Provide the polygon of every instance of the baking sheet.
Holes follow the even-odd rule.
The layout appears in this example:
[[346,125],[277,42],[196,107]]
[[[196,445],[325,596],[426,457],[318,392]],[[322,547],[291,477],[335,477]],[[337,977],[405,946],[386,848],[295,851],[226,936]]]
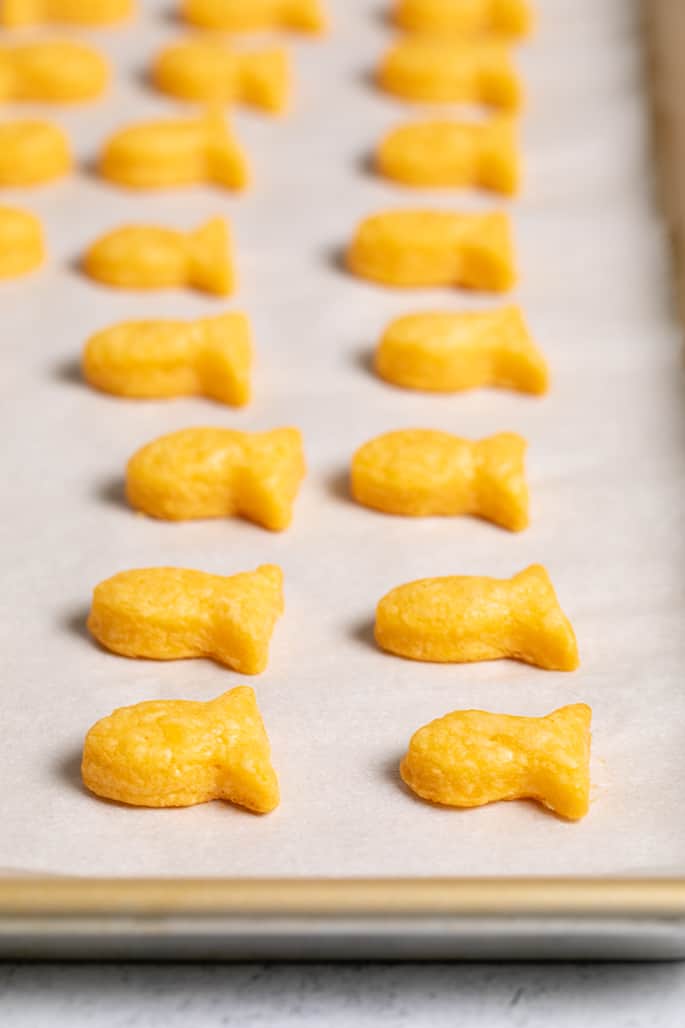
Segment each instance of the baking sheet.
[[[336,30],[324,41],[287,40],[298,68],[296,109],[283,120],[238,111],[232,119],[254,167],[254,188],[241,197],[206,188],[138,196],[101,183],[90,171],[39,191],[7,190],[5,202],[25,204],[44,218],[53,258],[43,272],[0,288],[0,432],[3,474],[1,651],[3,662],[0,865],[4,871],[103,875],[342,876],[683,873],[685,863],[682,797],[685,709],[683,416],[679,329],[669,308],[669,269],[663,230],[653,200],[637,5],[620,0],[544,0],[536,38],[519,53],[530,98],[523,126],[527,189],[512,206],[522,282],[515,294],[552,366],[554,391],[543,400],[492,391],[444,398],[394,390],[369,373],[369,354],[387,320],[412,310],[490,306],[494,298],[450,291],[392,292],[359,282],[342,272],[338,255],[360,217],[384,207],[434,204],[457,210],[489,209],[497,202],[485,195],[408,192],[372,177],[367,155],[382,133],[412,112],[371,88],[369,74],[391,37],[380,3],[329,1]],[[120,705],[158,697],[206,699],[245,682],[256,687],[284,793],[281,808],[263,820],[220,803],[179,811],[135,810],[99,802],[81,790],[78,768],[83,735],[93,721]],[[400,784],[396,767],[413,729],[452,709],[471,706],[532,716],[578,700],[594,706],[593,806],[586,821],[571,826],[524,802],[465,812],[435,809],[414,799]],[[130,662],[97,649],[83,629],[92,586],[125,567],[171,564],[230,574],[270,560],[285,569],[287,613],[276,629],[268,671],[248,680],[208,662]],[[405,662],[375,650],[370,636],[375,603],[390,587],[418,577],[452,573],[508,576],[534,561],[545,562],[578,635],[583,663],[577,674],[548,673],[508,661],[460,667]],[[278,537],[240,521],[165,524],[134,515],[122,502],[124,462],[137,447],[163,433],[203,423],[255,430],[294,423],[304,431],[310,470],[290,532]],[[355,507],[345,495],[345,471],[355,447],[379,432],[409,426],[436,427],[476,438],[503,429],[527,436],[535,520],[528,532],[516,537],[473,519],[405,521]],[[136,403],[100,396],[80,383],[76,366],[83,341],[94,331],[123,318],[204,316],[227,309],[246,309],[253,321],[258,351],[254,404],[239,412],[200,400]],[[96,235],[127,220],[190,227],[218,212],[231,219],[241,285],[231,304],[187,292],[140,294],[102,289],[79,275],[74,261]],[[144,0],[142,21],[126,29],[88,34],[116,61],[117,81],[106,101],[47,113],[69,129],[86,170],[107,134],[127,121],[175,109],[145,86],[144,69],[160,45],[180,34],[169,4]]]

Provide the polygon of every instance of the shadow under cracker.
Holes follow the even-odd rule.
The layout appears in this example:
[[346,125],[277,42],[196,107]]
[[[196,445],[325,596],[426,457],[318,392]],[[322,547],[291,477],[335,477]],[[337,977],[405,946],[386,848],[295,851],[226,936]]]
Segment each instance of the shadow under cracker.
[[84,261],[83,254],[80,253],[66,260],[66,268],[70,273],[79,277],[79,278],[88,277],[84,269]]
[[404,753],[391,760],[384,761],[380,766],[380,775],[385,782],[392,785],[396,789],[402,793],[407,799],[418,805],[424,806],[428,805],[433,807],[437,810],[441,810],[445,811],[450,810],[456,813],[465,813],[457,808],[450,808],[444,805],[432,802],[421,797],[408,786],[401,777],[400,770],[400,766]]
[[376,179],[379,177],[376,162],[376,157],[374,152],[369,150],[359,156],[355,162],[355,170],[363,176]]
[[101,179],[100,170],[100,161],[99,157],[91,157],[84,160],[81,165],[81,171],[90,178],[97,179]]
[[334,472],[326,482],[328,494],[335,499],[349,504],[354,502],[351,494],[350,485],[350,474],[348,469],[341,469]]
[[87,628],[86,624],[90,608],[83,606],[77,609],[73,609],[60,618],[60,626],[69,633],[87,641],[92,645],[94,640]]
[[348,278],[350,274],[346,260],[346,247],[338,245],[337,246],[326,248],[323,252],[323,258],[328,267],[337,272],[344,275]]
[[379,87],[378,76],[377,72],[375,68],[366,68],[356,74],[355,79],[357,83],[366,89],[378,92]]
[[83,379],[80,360],[77,358],[70,358],[61,361],[51,369],[51,376],[58,381],[70,384],[74,384],[83,385]]
[[372,11],[371,17],[375,24],[386,29],[392,29],[396,30],[400,27],[385,3]]
[[375,349],[371,348],[366,348],[353,353],[352,360],[353,365],[378,381],[379,377],[376,371],[375,366]]
[[163,9],[159,20],[164,24],[178,28],[185,26],[187,28],[189,27],[187,22],[185,22],[176,4],[170,6]]
[[80,750],[71,752],[57,760],[55,766],[55,772],[56,776],[64,785],[81,793],[88,793],[83,783],[81,773],[81,765],[82,755]]
[[130,510],[126,497],[125,488],[125,479],[121,476],[116,476],[105,480],[97,484],[94,490],[95,498],[104,504],[121,509]]
[[387,759],[380,764],[380,775],[383,780],[404,791],[416,799],[416,795],[410,791],[401,778],[399,770],[400,764],[400,758],[399,756],[391,760]]
[[58,759],[55,763],[54,770],[56,777],[69,788],[89,797],[94,798],[100,803],[123,809],[131,809],[130,805],[105,797],[93,792],[84,784],[81,770],[82,764],[82,750],[72,751]]
[[349,638],[377,652],[378,648],[374,634],[375,622],[373,618],[366,618],[362,621],[357,622],[350,627],[348,634]]
[[[134,71],[134,80],[138,87],[147,92],[156,92],[158,96],[160,91],[156,89],[150,69],[142,65]],[[180,23],[180,19],[174,22],[178,28]]]

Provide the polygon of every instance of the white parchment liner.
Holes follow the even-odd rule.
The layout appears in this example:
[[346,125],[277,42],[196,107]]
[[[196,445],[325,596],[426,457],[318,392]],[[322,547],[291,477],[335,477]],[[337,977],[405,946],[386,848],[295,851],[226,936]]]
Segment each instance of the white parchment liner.
[[[387,320],[406,311],[490,305],[494,299],[445,291],[418,293],[385,291],[349,278],[339,267],[339,250],[361,217],[383,207],[433,204],[455,209],[485,209],[497,203],[488,196],[410,193],[374,178],[366,164],[370,147],[408,111],[372,88],[368,75],[391,37],[379,4],[330,0],[336,31],[323,41],[288,40],[297,64],[297,101],[292,115],[279,121],[239,111],[232,121],[254,164],[254,188],[242,197],[205,187],[139,197],[106,185],[89,173],[34,191],[7,191],[7,203],[24,203],[44,219],[53,257],[44,271],[0,289],[0,438],[2,442],[2,706],[0,867],[10,870],[129,875],[421,875],[681,872],[685,866],[685,819],[681,810],[685,751],[684,514],[685,441],[678,329],[668,308],[669,274],[663,228],[653,204],[638,13],[627,0],[540,0],[540,30],[519,56],[530,97],[523,130],[527,170],[525,194],[511,205],[522,277],[516,295],[553,367],[554,391],[543,400],[492,391],[438,398],[394,390],[369,373],[369,352]],[[275,560],[285,570],[287,611],[274,636],[269,670],[254,681],[281,777],[283,806],[264,820],[219,803],[182,811],[134,810],[98,802],[79,787],[78,765],[83,735],[93,721],[117,706],[155,697],[209,698],[247,680],[207,662],[135,663],[102,652],[85,636],[84,621],[93,584],[125,567],[171,564],[229,573]],[[435,809],[416,801],[398,782],[397,763],[414,728],[452,709],[469,706],[534,715],[581,699],[595,708],[592,813],[578,826],[563,823],[529,803],[502,804],[469,813]],[[451,573],[509,575],[533,561],[545,562],[578,633],[583,664],[576,674],[552,674],[509,662],[458,667],[406,663],[375,650],[369,633],[376,601],[392,586],[418,577]],[[138,446],[165,432],[202,423],[256,429],[295,423],[304,431],[310,468],[292,530],[280,537],[240,522],[164,524],[136,516],[120,501],[124,461]],[[409,426],[437,427],[473,437],[513,429],[528,437],[535,520],[529,531],[517,537],[472,519],[403,521],[360,509],[345,497],[344,474],[354,448],[380,431]],[[74,367],[84,340],[92,331],[124,318],[209,315],[230,306],[250,312],[259,353],[253,406],[241,413],[200,400],[132,404],[98,395],[80,383]],[[229,217],[235,234],[241,288],[230,305],[192,293],[135,294],[98,288],[75,271],[74,260],[97,234],[128,220],[191,227],[215,212]],[[70,130],[82,162],[89,162],[112,129],[171,107],[143,82],[142,73],[159,46],[180,33],[165,4],[146,0],[144,21],[127,29],[90,34],[117,63],[117,84],[103,103],[49,113]]]

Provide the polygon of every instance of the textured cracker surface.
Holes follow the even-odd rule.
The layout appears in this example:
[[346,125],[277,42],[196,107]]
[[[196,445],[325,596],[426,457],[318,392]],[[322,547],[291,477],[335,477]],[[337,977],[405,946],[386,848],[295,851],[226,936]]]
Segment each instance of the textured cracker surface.
[[292,86],[290,60],[286,50],[274,47],[249,51],[234,48],[229,41],[218,37],[197,37],[173,43],[159,52],[152,66],[151,77],[153,84],[162,92],[181,100],[226,105],[242,104],[273,114],[283,112],[289,103]]
[[252,688],[238,687],[208,703],[180,700],[155,700],[119,709],[93,726],[86,736],[82,760],[82,775],[85,786],[101,797],[132,805],[154,807],[183,807],[220,799],[243,806],[257,813],[268,813],[279,803],[278,782],[270,760],[270,746]]
[[0,25],[11,28],[39,25],[62,24],[66,25],[95,27],[115,24],[129,18],[134,10],[134,0],[3,0],[0,10]]
[[84,44],[66,40],[47,40],[2,46],[0,49],[0,99],[11,101],[26,101],[50,103],[77,103],[98,98],[107,88],[110,76],[109,64],[99,51]]
[[0,279],[12,278],[28,273],[43,263],[45,256],[45,248],[42,226],[37,217],[28,211],[2,206],[0,210]]
[[45,120],[29,119],[0,123],[0,186],[29,186],[45,183],[62,177],[70,171],[73,164],[69,140],[63,130],[57,125]]
[[244,313],[232,312],[213,317],[189,321],[162,320],[119,323],[94,334],[85,345],[81,363],[83,376],[90,385],[104,392],[123,397],[143,399],[202,396],[233,406],[244,406],[250,398],[253,351],[250,324]]
[[100,173],[106,178],[120,185],[138,189],[167,188],[209,182],[234,190],[243,190],[249,183],[249,173],[247,159],[222,116],[211,113],[202,117],[179,119],[160,119],[141,122],[119,129],[106,143],[99,159]]
[[359,503],[387,513],[415,516],[474,514],[513,531],[520,531],[528,525],[528,489],[526,484],[524,464],[526,441],[514,433],[503,433],[474,443],[449,433],[426,429],[412,429],[387,433],[368,442],[357,451],[353,458],[351,475],[352,493]]
[[491,34],[514,38],[527,35],[531,30],[533,18],[532,4],[526,0],[442,0],[395,0],[395,20],[398,26],[408,32],[465,35]]
[[384,90],[405,100],[426,103],[475,103],[511,111],[517,111],[523,104],[523,88],[507,48],[495,42],[465,41],[439,36],[405,36],[393,44],[380,63],[377,73],[378,84]]
[[518,717],[475,710],[453,712],[418,730],[411,739],[408,751],[401,764],[401,775],[406,784],[422,798],[440,804],[457,807],[475,807],[502,800],[533,798],[563,817],[573,820],[581,819],[588,812],[590,781],[589,763],[591,710],[584,704],[575,704],[558,710],[543,718]]
[[101,583],[95,588],[88,624],[91,634],[106,648],[123,656],[161,660],[207,657],[245,674],[258,674],[267,667],[269,642],[277,620],[284,610],[281,569],[272,565],[264,565],[256,570],[226,577],[187,569],[165,567],[124,571]]
[[223,30],[231,32],[284,29],[309,33],[319,33],[325,30],[326,24],[323,0],[229,0],[182,0],[182,14],[188,22],[199,27]]
[[561,609],[547,572],[542,566],[533,565],[512,578],[505,580],[476,576],[454,576],[420,580],[395,588],[379,602],[376,615],[375,637],[382,649],[413,660],[462,663],[511,658],[551,670],[575,671],[579,663],[577,644],[572,626]]
[[463,121],[443,119],[413,121],[399,126],[383,137],[376,152],[375,163],[379,173],[406,186],[455,188],[473,186],[508,195],[518,192],[520,176],[518,145],[513,121],[509,117],[496,116],[484,121]]
[[92,278],[111,286],[132,289],[150,289],[191,287],[210,294],[229,295],[235,287],[230,234],[226,223],[222,218],[214,217],[194,231],[184,232],[170,228],[145,225],[125,226],[110,232],[96,240],[87,251],[83,260],[84,271]]
[[512,239],[508,216],[504,213],[458,214],[441,210],[424,209],[385,211],[369,217],[358,226],[347,252],[347,265],[354,274],[385,285],[403,287],[458,286],[496,292],[506,291],[513,287],[516,277]]
[[548,390],[549,376],[546,361],[532,338],[519,307],[508,306],[496,310],[459,312],[438,311],[409,314],[396,319],[385,329],[375,353],[374,366],[378,374],[387,381],[404,388],[447,393],[489,386],[542,395]]
[[294,502],[305,471],[303,441],[299,429],[287,428],[259,433],[247,433],[223,428],[197,428],[182,430],[154,441],[141,449],[128,462],[126,477],[127,498],[133,507],[151,516],[169,520],[184,520],[221,517],[242,516],[273,531],[281,531],[288,527],[292,519]]

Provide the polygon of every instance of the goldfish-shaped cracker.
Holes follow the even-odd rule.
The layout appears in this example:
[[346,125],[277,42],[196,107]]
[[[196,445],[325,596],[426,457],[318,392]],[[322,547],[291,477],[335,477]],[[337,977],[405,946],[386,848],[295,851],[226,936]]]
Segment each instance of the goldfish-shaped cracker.
[[449,393],[487,386],[510,389],[530,394],[544,394],[549,388],[549,372],[544,358],[532,339],[519,307],[511,306],[489,311],[461,312],[427,312],[403,316],[393,321],[384,332],[374,357],[375,368],[380,377],[391,383],[404,388]]
[[438,37],[405,36],[394,44],[383,59],[377,73],[377,82],[382,89],[407,101],[431,103],[466,103],[481,104],[510,111],[517,111],[522,106],[522,87],[506,46],[491,41],[477,42]]
[[474,710],[455,711],[421,728],[414,735],[400,767],[402,779],[418,796],[433,803],[460,808],[471,808],[502,800],[533,799],[565,819],[578,820],[587,814],[589,806],[590,777],[591,709],[584,704],[574,704],[557,710],[545,717],[519,717]]
[[383,212],[365,219],[359,226],[347,252],[347,266],[357,276],[394,287],[428,287],[457,286],[497,292],[509,290],[515,282],[513,247],[508,216],[502,213],[464,214],[431,210],[395,210]]
[[135,189],[149,189],[166,188],[201,183],[211,183],[233,190],[243,190],[250,180],[247,160],[222,116],[213,113],[201,118],[165,119],[138,123],[118,131],[106,144],[99,160],[99,170],[103,177],[118,184]]
[[55,180],[67,174],[72,168],[72,158],[68,139],[59,127],[47,121],[35,120],[22,120],[0,123],[0,186],[32,186]]
[[23,210],[2,206],[0,210],[0,279],[14,278],[28,273],[42,264],[45,257],[45,247],[41,222],[31,213]]
[[475,442],[441,431],[415,429],[390,432],[368,442],[357,451],[352,461],[351,480],[352,495],[361,504],[386,513],[417,517],[473,514],[513,531],[520,531],[527,527],[529,500],[524,464],[526,441],[516,433],[503,433]]
[[105,91],[109,80],[109,68],[105,60],[98,51],[83,44],[62,40],[6,45],[0,48],[0,101],[14,101],[74,103],[95,99]]
[[186,101],[229,105],[242,104],[272,113],[279,113],[288,106],[291,89],[290,63],[287,53],[279,48],[250,51],[237,50],[221,38],[200,38],[185,40],[168,46],[159,54],[152,68],[151,78],[157,88],[170,96]]
[[460,663],[512,658],[550,670],[574,671],[579,665],[578,649],[573,628],[561,609],[548,574],[541,565],[533,565],[510,579],[458,576],[424,579],[395,588],[379,602],[376,614],[375,638],[382,649],[413,660],[446,663]]
[[259,674],[267,667],[269,643],[276,623],[283,611],[282,572],[277,566],[263,565],[256,570],[227,577],[186,569],[163,567],[125,571],[101,583],[95,589],[87,626],[91,633],[106,649],[126,657],[165,660],[205,657],[245,674]]
[[322,0],[183,0],[182,14],[186,21],[198,27],[233,32],[245,32],[281,29],[297,32],[316,34],[323,32],[326,26],[326,21]]
[[96,333],[86,343],[82,358],[82,371],[87,382],[101,391],[122,397],[146,399],[185,396],[204,396],[228,405],[242,406],[249,402],[252,361],[251,326],[243,313],[228,313],[212,317],[189,321],[161,320],[120,323]]
[[408,186],[457,188],[468,186],[479,187],[507,195],[517,193],[520,177],[518,151],[513,122],[508,118],[496,117],[483,122],[447,120],[434,120],[409,123],[394,129],[382,141],[375,155],[376,168],[384,177]]
[[279,785],[271,760],[269,742],[253,691],[250,687],[238,687],[209,702],[174,700],[156,700],[118,709],[95,724],[86,735],[82,761],[82,779],[87,788],[100,797],[131,805],[156,808],[189,806],[222,799],[257,813],[269,813],[279,804]]
[[530,31],[533,19],[532,8],[529,0],[397,0],[394,19],[397,25],[408,32],[444,35],[470,35],[489,34],[512,38],[526,36]]
[[227,295],[233,291],[235,285],[231,241],[227,223],[217,216],[191,232],[146,225],[126,226],[108,233],[96,241],[86,253],[83,262],[84,271],[92,278],[110,286],[135,289],[155,289],[171,287],[189,287],[217,295]]
[[49,24],[62,24],[94,27],[111,25],[126,20],[132,15],[134,8],[134,0],[3,0],[0,4],[0,25],[10,28]]
[[294,502],[305,473],[305,463],[301,433],[293,427],[253,433],[211,427],[186,429],[162,437],[141,448],[129,461],[126,472],[126,496],[134,508],[153,517],[172,521],[239,516],[273,531],[284,531],[292,520]]

